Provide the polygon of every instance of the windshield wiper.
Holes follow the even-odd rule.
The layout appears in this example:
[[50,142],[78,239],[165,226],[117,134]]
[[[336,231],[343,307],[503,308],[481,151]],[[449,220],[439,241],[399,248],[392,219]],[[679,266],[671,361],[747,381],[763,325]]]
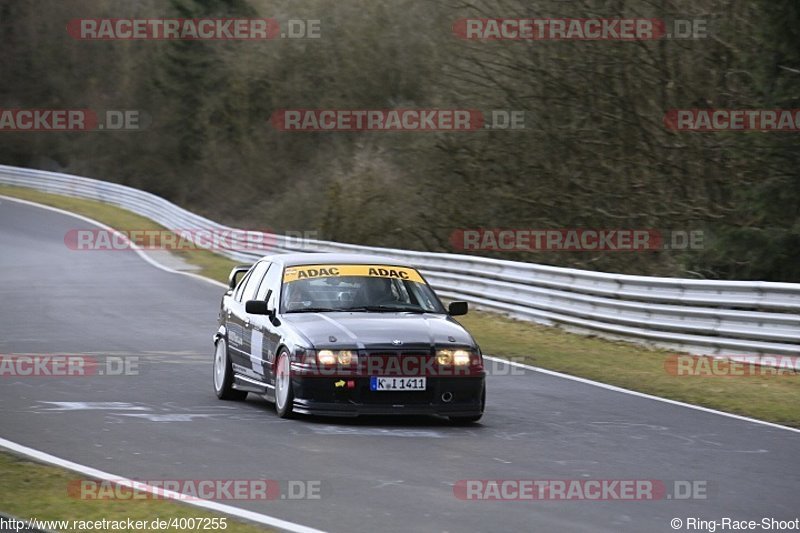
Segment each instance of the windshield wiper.
[[390,306],[386,305],[370,305],[368,306],[359,306],[344,308],[340,310],[345,311],[356,311],[379,312],[401,312],[424,313],[428,312],[419,307]]

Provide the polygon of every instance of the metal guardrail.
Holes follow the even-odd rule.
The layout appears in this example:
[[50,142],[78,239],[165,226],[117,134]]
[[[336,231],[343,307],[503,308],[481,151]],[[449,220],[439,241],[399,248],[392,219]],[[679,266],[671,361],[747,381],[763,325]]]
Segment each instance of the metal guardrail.
[[[278,235],[268,235],[276,252],[310,251],[374,253],[404,261],[419,268],[439,294],[448,298],[467,300],[478,306],[548,325],[560,325],[609,337],[630,339],[705,354],[751,354],[800,355],[800,284],[767,282],[713,281],[611,274],[457,254],[423,252],[363,246],[315,240],[298,240]],[[0,165],[0,184],[32,188],[46,192],[100,201],[121,207],[151,219],[168,229],[198,229],[221,231],[237,231],[186,210],[158,196],[126,186],[83,177]],[[216,251],[238,261],[250,262],[261,256],[261,251],[247,251],[245,242],[233,240],[230,249]]]

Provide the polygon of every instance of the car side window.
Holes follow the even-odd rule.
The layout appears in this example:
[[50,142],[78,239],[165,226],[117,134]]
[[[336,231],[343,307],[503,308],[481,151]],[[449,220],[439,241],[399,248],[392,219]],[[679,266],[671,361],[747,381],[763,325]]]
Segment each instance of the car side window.
[[239,283],[235,291],[234,296],[235,301],[241,302],[242,293],[250,278],[253,271],[252,267],[251,270],[246,273],[242,278]]
[[266,273],[263,277],[252,299],[257,300],[264,300],[264,295],[267,291],[266,286],[269,275],[270,269],[274,266],[270,263],[265,262],[267,268]]
[[256,298],[258,300],[264,300],[269,290],[272,290],[268,304],[268,308],[275,309],[277,306],[277,299],[280,289],[282,270],[279,265],[273,265],[273,267],[269,269],[257,293]]
[[250,278],[247,282],[242,293],[240,301],[246,302],[254,299],[257,290],[266,272],[270,265],[267,261],[263,261],[256,264],[256,266],[252,269]]

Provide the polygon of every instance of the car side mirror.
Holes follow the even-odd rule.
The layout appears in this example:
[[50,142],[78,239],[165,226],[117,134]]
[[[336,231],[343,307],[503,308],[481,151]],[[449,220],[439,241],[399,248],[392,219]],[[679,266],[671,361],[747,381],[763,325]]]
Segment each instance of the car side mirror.
[[448,309],[448,314],[451,316],[455,316],[466,315],[468,312],[468,302],[464,301],[454,301],[449,304]]
[[240,265],[232,269],[229,275],[228,282],[228,286],[229,290],[235,289],[238,283],[238,276],[250,270],[250,266]]
[[268,306],[267,301],[255,300],[250,300],[245,303],[245,309],[246,313],[250,314],[259,315],[264,315],[272,317],[275,313],[274,310],[269,309]]

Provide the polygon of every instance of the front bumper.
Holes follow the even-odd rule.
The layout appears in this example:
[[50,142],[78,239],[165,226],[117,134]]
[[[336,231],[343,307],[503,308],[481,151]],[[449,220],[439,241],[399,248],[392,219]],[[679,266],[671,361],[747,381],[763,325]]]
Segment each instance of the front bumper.
[[[294,394],[294,411],[303,414],[351,417],[362,415],[420,415],[475,416],[482,414],[484,406],[485,376],[455,377],[427,377],[426,391],[370,391],[369,377],[360,377],[344,378],[345,382],[349,381],[354,382],[354,386],[336,386],[337,382],[341,384],[342,378],[322,377],[304,377],[292,376],[292,383]],[[450,401],[443,399],[443,395]]]

